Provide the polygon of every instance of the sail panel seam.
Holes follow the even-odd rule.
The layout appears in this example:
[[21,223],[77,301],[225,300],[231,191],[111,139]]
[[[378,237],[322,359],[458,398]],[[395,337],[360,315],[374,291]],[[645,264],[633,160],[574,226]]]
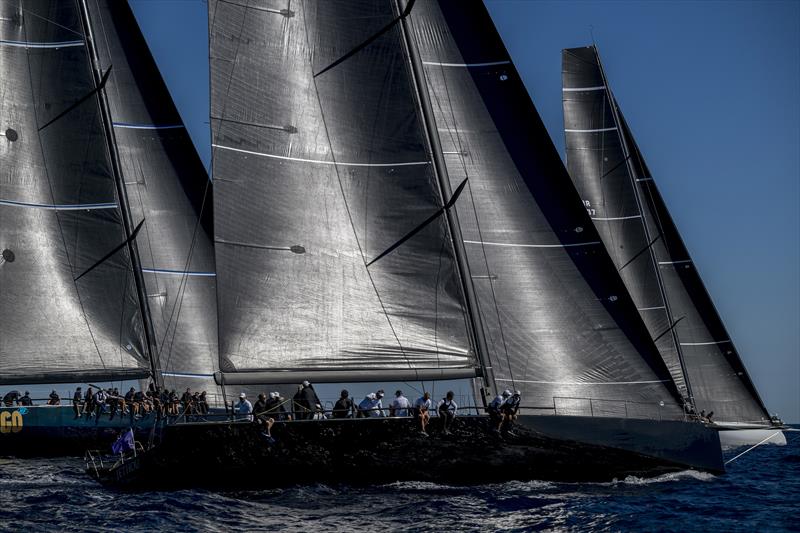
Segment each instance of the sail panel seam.
[[[516,379],[517,382],[537,384],[571,385],[619,385],[642,384],[646,384],[667,383],[672,380],[655,380],[633,381],[596,382],[561,381],[528,380],[524,380]],[[497,381],[511,382],[513,380],[502,378],[496,378]]]
[[118,203],[73,204],[44,204],[0,199],[0,205],[41,209],[58,211],[81,210],[115,209],[118,207]]
[[0,40],[0,46],[41,49],[56,49],[60,48],[84,46],[85,42],[82,40],[55,42],[50,43],[42,42],[14,41],[12,40]]
[[432,61],[422,61],[423,65],[445,67],[468,68],[478,67],[493,66],[511,64],[511,61],[507,60],[503,60],[501,61],[488,62],[472,63],[448,63]]
[[467,244],[488,245],[495,246],[510,247],[533,248],[561,248],[598,245],[602,243],[599,241],[594,241],[582,243],[562,244],[529,244],[507,243],[490,242],[484,241],[464,240],[463,242]]

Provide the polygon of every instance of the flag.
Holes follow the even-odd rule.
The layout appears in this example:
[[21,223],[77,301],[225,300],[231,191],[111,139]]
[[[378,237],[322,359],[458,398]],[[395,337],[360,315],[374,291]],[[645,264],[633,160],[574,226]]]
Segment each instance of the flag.
[[130,451],[134,450],[134,434],[132,429],[129,430],[120,436],[117,440],[112,446],[112,452],[115,454],[120,454],[126,451]]

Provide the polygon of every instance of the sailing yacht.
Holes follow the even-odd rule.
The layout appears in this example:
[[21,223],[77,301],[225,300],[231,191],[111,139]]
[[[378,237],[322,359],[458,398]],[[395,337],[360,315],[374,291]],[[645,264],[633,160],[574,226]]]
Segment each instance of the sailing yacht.
[[568,170],[586,208],[675,382],[686,401],[696,413],[713,414],[713,427],[719,430],[722,447],[730,447],[765,442],[786,445],[781,422],[770,416],[752,381],[684,243],[614,97],[595,46],[563,50],[563,103]]
[[[150,379],[171,388],[218,391],[213,381],[217,355],[214,261],[211,240],[211,185],[127,3],[109,0],[75,1],[15,1],[0,2],[0,80],[4,95],[0,104],[0,127],[6,136],[0,139],[0,246],[0,386],[11,388],[24,384],[51,384],[55,387],[120,384],[144,388]],[[74,417],[69,398],[62,398],[63,406],[1,407],[18,422],[0,435],[0,455],[82,454],[86,447],[104,445],[122,428],[132,424],[143,433],[152,425],[152,417],[141,420]]]

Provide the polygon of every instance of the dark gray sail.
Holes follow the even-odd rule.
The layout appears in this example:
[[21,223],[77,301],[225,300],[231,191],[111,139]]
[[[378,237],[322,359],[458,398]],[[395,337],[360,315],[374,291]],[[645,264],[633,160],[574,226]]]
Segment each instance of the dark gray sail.
[[338,381],[464,377],[475,376],[475,358],[451,240],[441,209],[443,202],[427,145],[397,17],[401,14],[393,0],[286,1],[256,2],[209,1],[215,237],[219,308],[220,362],[225,382],[297,380],[293,370],[317,380]]
[[9,0],[0,5],[0,197],[0,383],[85,381],[142,378],[149,374],[143,328],[121,212],[80,13],[76,2],[52,0],[26,1]]
[[[595,222],[631,293],[640,296],[639,306],[660,308],[641,310],[642,315],[650,327],[651,334],[663,336],[659,345],[666,360],[677,380],[680,376],[677,355],[681,356],[696,408],[715,413],[714,420],[732,422],[767,422],[769,416],[693,263],[608,85],[594,46],[564,50],[564,105],[568,167],[588,209],[595,210]],[[623,216],[637,217],[621,222],[606,219]],[[582,130],[606,130],[587,133]],[[674,339],[672,345],[664,339]]]
[[454,187],[466,178],[470,182],[457,208],[495,375],[499,386],[521,389],[526,406],[565,413],[622,416],[681,416],[678,391],[600,240],[566,172],[484,6],[479,2],[418,0],[409,16],[414,28],[450,178]]
[[675,381],[684,397],[689,397],[680,356],[680,350],[657,269],[655,248],[661,244],[651,242],[658,234],[651,235],[645,223],[636,190],[632,185],[634,179],[608,97],[603,76],[595,60],[593,47],[563,50],[563,101],[568,171],[580,194],[587,212],[592,219],[630,294]]
[[216,282],[212,239],[213,231],[212,189],[210,181],[164,83],[128,3],[114,0],[90,0],[88,4],[102,71],[113,66],[106,87],[123,176],[135,226],[144,221],[137,240],[141,264],[158,351],[157,358],[167,386],[173,388],[200,387],[212,377],[217,365]]

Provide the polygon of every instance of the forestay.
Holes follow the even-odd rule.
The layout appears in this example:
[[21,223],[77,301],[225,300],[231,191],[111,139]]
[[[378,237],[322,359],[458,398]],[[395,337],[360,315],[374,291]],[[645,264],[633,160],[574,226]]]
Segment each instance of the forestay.
[[[394,0],[281,1],[209,1],[215,237],[219,308],[220,364],[226,382],[297,380],[292,370],[317,380],[340,381],[475,376],[475,359],[447,221],[440,215],[406,241],[406,236],[443,206],[420,118]],[[381,258],[382,253],[402,241],[401,245]]]
[[[136,378],[148,375],[143,328],[117,193],[78,6],[75,2],[55,0],[24,1],[10,0],[0,3],[0,95],[0,251],[0,383],[58,382]],[[90,271],[86,271],[118,246],[119,250]]]

